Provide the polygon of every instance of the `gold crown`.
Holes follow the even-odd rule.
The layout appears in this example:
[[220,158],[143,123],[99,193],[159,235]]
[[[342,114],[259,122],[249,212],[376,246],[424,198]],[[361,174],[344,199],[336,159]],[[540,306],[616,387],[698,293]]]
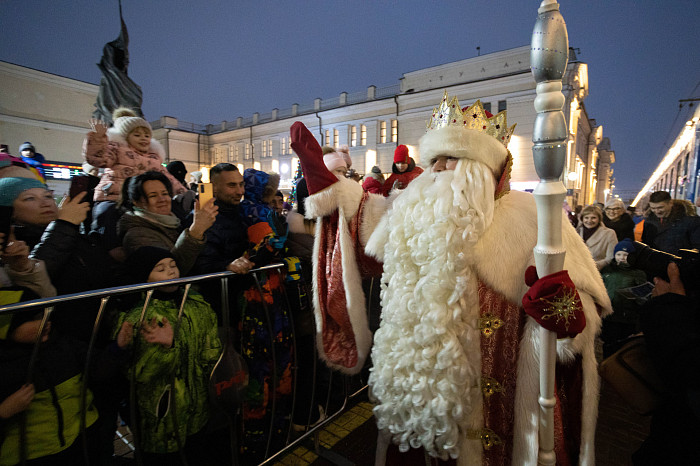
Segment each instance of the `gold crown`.
[[485,133],[493,137],[507,147],[509,141],[514,131],[516,124],[509,128],[507,127],[506,110],[502,111],[492,117],[488,117],[479,99],[472,105],[462,110],[457,97],[453,97],[448,103],[448,94],[445,90],[443,98],[439,107],[434,108],[431,120],[427,123],[427,130],[431,130],[445,128],[449,126],[458,126]]

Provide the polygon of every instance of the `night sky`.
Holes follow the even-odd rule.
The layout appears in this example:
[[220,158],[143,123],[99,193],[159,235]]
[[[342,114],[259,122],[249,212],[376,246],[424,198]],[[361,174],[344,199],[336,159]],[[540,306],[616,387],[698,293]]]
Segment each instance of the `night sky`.
[[[365,90],[370,85],[381,87],[396,84],[403,73],[476,56],[476,46],[485,54],[529,44],[540,1],[526,0],[343,1],[123,0],[124,16],[130,36],[130,77],[142,87],[144,95],[143,111],[150,121],[166,115],[202,125],[291,107],[292,103],[309,104],[317,97],[332,98],[344,91],[351,93]],[[590,95],[584,102],[589,116],[602,125],[616,155],[615,192],[625,199],[637,194],[691,113],[687,104],[679,111],[679,100],[700,96],[700,9],[697,0],[559,0],[568,29],[570,46],[581,50],[577,57],[588,64]],[[101,76],[96,64],[100,60],[103,45],[119,36],[118,0],[0,0],[0,60],[96,84]]]

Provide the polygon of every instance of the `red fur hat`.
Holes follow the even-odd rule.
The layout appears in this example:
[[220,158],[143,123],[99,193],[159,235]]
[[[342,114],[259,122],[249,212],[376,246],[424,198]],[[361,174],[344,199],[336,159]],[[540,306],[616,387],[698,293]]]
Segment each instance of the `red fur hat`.
[[400,145],[395,149],[394,156],[394,163],[404,163],[409,164],[409,151],[407,145]]

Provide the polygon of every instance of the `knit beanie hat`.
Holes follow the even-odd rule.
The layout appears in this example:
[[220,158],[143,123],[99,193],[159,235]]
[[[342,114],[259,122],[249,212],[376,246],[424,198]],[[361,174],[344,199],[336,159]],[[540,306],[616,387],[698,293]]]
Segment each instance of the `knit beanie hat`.
[[394,163],[404,163],[409,164],[409,151],[407,145],[400,145],[395,149],[394,156]]
[[34,188],[40,188],[47,189],[46,185],[34,178],[7,177],[5,178],[0,178],[0,206],[11,206],[20,193],[26,190]]
[[35,149],[35,148],[31,142],[25,142],[19,146],[19,151],[20,155],[23,150],[29,150],[34,153],[36,152]]
[[113,127],[125,140],[129,133],[136,128],[141,127],[148,128],[152,133],[152,129],[149,123],[144,119],[140,117],[131,109],[123,107],[119,107],[113,111]]
[[345,162],[347,166],[347,168],[351,168],[352,166],[352,160],[349,154],[349,149],[347,145],[343,145],[337,149],[337,152],[341,155]]
[[133,252],[128,258],[126,262],[127,267],[131,275],[139,283],[146,283],[150,274],[158,263],[165,258],[171,258],[175,259],[173,255],[169,250],[152,246],[144,246]]
[[635,252],[635,249],[634,244],[632,240],[628,238],[626,238],[622,240],[615,246],[614,250],[614,254],[621,251],[631,253]]
[[171,162],[167,164],[166,169],[173,177],[179,181],[184,184],[185,182],[185,177],[187,174],[187,169],[182,161],[177,160]]
[[334,151],[324,154],[323,157],[324,163],[329,171],[333,171],[335,169],[339,167],[343,167],[348,168],[348,165],[345,159],[341,153]]

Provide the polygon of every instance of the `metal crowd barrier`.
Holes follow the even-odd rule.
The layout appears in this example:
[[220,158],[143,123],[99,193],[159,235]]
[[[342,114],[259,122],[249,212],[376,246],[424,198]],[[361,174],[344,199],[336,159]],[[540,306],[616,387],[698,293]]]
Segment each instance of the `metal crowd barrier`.
[[[0,315],[35,311],[40,308],[44,309],[42,320],[34,342],[27,374],[27,383],[34,381],[34,372],[41,345],[41,336],[56,305],[84,298],[101,298],[88,346],[81,384],[80,403],[81,417],[80,430],[83,441],[83,450],[86,464],[90,464],[85,434],[87,389],[90,364],[94,355],[96,337],[102,325],[108,301],[114,296],[139,292],[147,292],[139,322],[143,320],[155,289],[165,286],[185,285],[178,316],[181,317],[192,283],[221,280],[221,312],[223,328],[229,329],[230,303],[228,293],[228,279],[239,275],[227,271],[155,282],[108,288],[28,301],[9,305],[0,306]],[[293,313],[284,285],[282,290],[292,332],[293,361],[292,365],[293,377],[291,412],[284,414],[289,419],[284,447],[275,452],[270,452],[273,435],[273,425],[277,408],[274,390],[271,395],[270,417],[271,423],[267,438],[264,458],[260,465],[272,464],[303,443],[312,441],[315,452],[320,456],[324,456],[323,448],[319,444],[318,435],[321,430],[343,413],[350,399],[364,391],[368,386],[363,385],[353,393],[349,393],[349,377],[330,370],[318,360],[314,337],[313,379],[311,401],[304,432],[295,438],[292,426],[297,398],[299,361],[296,352],[297,348]],[[254,278],[255,286],[260,294],[272,350],[272,388],[276,389],[279,378],[276,362],[275,335],[272,329],[272,317],[266,304],[260,278],[262,274],[283,268],[285,264],[278,263],[253,269],[249,273]],[[312,426],[313,412],[320,403],[316,401],[318,375],[321,370],[329,371],[327,393],[324,405],[326,417],[321,419]],[[131,377],[129,394],[132,423],[129,427],[133,434],[135,446],[133,450],[137,464],[142,465],[139,437],[135,398],[134,377]],[[230,420],[231,465],[252,464],[240,455],[240,442],[235,427],[237,413],[226,413]],[[335,377],[341,377],[342,403],[333,413],[329,413]],[[21,464],[25,464],[26,458],[24,423],[20,420],[20,444]],[[180,454],[182,464],[187,464],[185,456]],[[127,442],[120,433],[116,432],[121,441]],[[178,334],[174,329],[174,337]]]

